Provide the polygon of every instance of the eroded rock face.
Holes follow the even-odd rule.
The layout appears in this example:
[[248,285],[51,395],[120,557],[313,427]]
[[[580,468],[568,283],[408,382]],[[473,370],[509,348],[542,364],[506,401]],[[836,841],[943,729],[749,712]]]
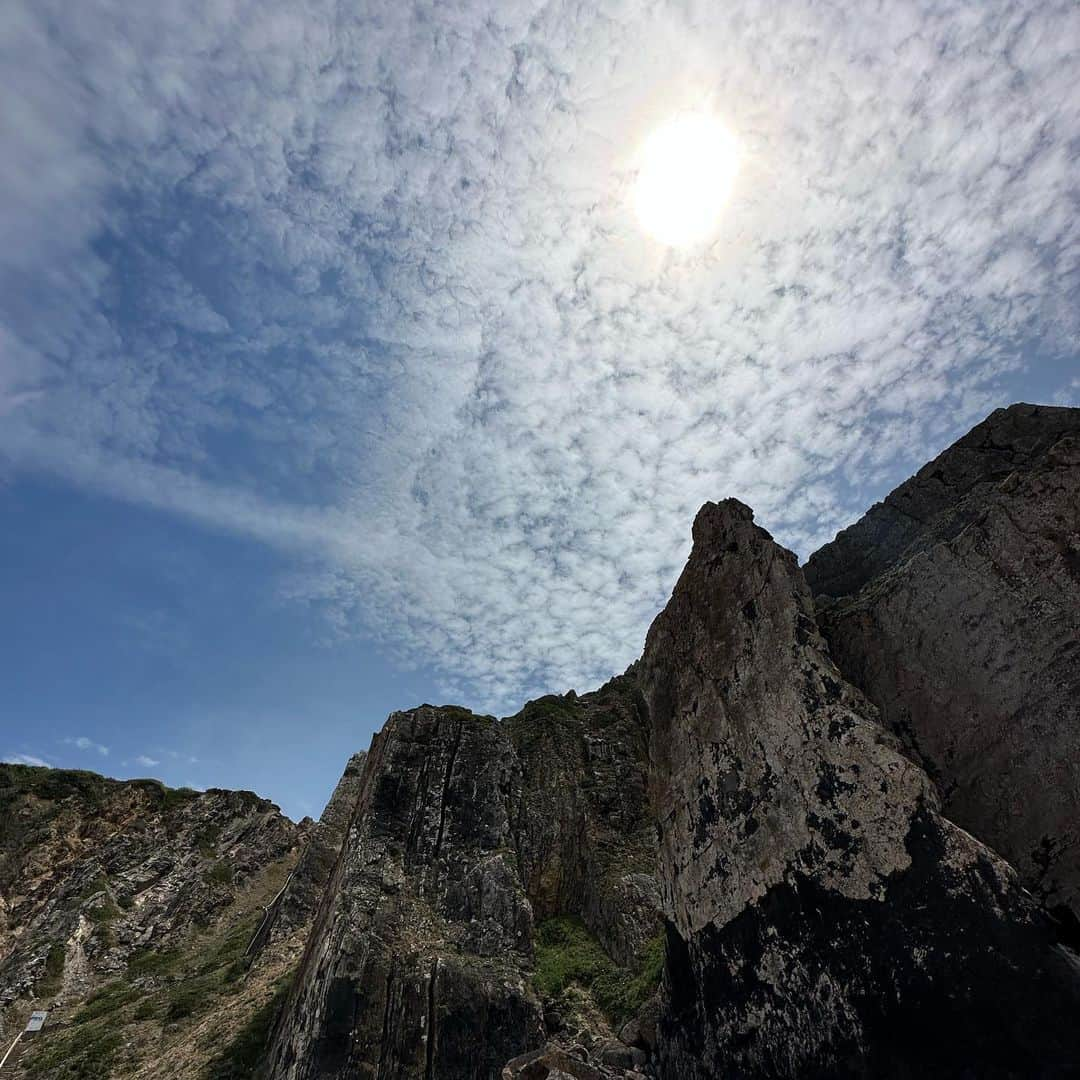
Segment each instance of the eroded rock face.
[[597,691],[581,695],[551,696],[534,701],[505,722],[521,766],[521,795],[512,820],[522,880],[537,920],[565,913],[579,914],[613,959],[620,964],[631,964],[660,929],[654,830],[647,797],[648,723],[643,699],[634,674],[614,678]]
[[0,764],[0,812],[4,820],[0,851],[0,1011],[15,1000],[39,1000],[55,1006],[76,1001],[111,977],[123,972],[131,955],[138,949],[173,947],[197,925],[209,925],[232,905],[242,886],[274,864],[293,861],[304,834],[271,803],[249,792],[169,790],[156,781],[115,781],[90,773]]
[[250,946],[249,955],[256,955],[271,942],[282,940],[300,928],[310,926],[323,899],[358,803],[367,752],[359,752],[350,759],[318,822],[308,830],[306,840],[294,869],[284,887],[268,908],[264,920]]
[[[579,917],[612,957],[628,966],[660,928],[655,877],[655,845],[646,795],[647,751],[643,703],[633,679],[622,677],[590,695],[542,698],[502,723],[455,707],[426,707],[392,715],[371,746],[361,777],[347,841],[329,884],[294,992],[278,1025],[266,1074],[282,1080],[367,1076],[498,1078],[507,1062],[543,1048],[558,1057],[581,1036],[562,1019],[547,1032],[543,1004],[533,984],[535,923],[553,915]],[[575,1060],[598,1075],[619,1074],[601,1060],[614,1035],[600,1020]],[[547,1075],[543,1056],[530,1060],[530,1075]]]
[[369,750],[356,815],[313,934],[296,989],[271,1052],[269,1075],[282,1078],[357,1077],[384,1075],[459,1077],[496,1074],[505,1062],[538,1044],[542,1036],[541,1008],[522,975],[531,953],[531,911],[514,869],[509,814],[518,781],[514,752],[494,721],[459,709],[423,707],[392,716]]
[[732,500],[704,507],[694,525],[694,550],[668,606],[651,627],[642,663],[642,679],[651,714],[652,791],[660,838],[660,883],[668,928],[666,1008],[659,1031],[659,1071],[663,1077],[951,1076],[1050,1075],[1050,1070],[1080,1061],[1080,1033],[1061,1018],[1080,1015],[1080,961],[1058,941],[1056,926],[1021,889],[1006,863],[940,816],[934,785],[878,722],[875,710],[835,669],[813,618],[813,602],[794,557],[753,524],[750,509]]
[[4,1077],[122,1077],[145,1080],[224,1075],[250,1051],[249,1042],[303,948],[304,923],[253,960],[244,952],[272,897],[280,891],[305,840],[310,823],[293,824],[271,803],[249,792],[173,790],[153,780],[116,781],[92,773],[0,764],[0,1031],[6,1047],[34,1008],[50,1011],[46,1029],[20,1044],[3,1068]]
[[839,668],[879,706],[884,723],[904,738],[939,784],[945,814],[1005,856],[1017,868],[1028,887],[1050,905],[1080,914],[1080,409],[1016,406],[993,414],[808,560],[805,574],[817,597],[819,621]]

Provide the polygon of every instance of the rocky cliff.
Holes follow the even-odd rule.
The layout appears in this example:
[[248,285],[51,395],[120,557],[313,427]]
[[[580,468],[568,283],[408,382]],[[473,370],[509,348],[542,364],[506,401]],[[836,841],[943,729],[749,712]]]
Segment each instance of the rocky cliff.
[[805,575],[817,598],[820,622],[837,665],[879,707],[884,724],[901,736],[938,783],[946,815],[1001,853],[1017,868],[1028,888],[1066,918],[1080,916],[1080,410],[1020,405],[997,411],[809,559]]
[[753,523],[750,508],[731,500],[706,506],[695,521],[693,551],[668,606],[649,630],[641,674],[651,716],[653,805],[659,831],[659,875],[667,924],[667,996],[656,1067],[662,1077],[889,1077],[1054,1075],[1080,1062],[1080,965],[1054,923],[1023,890],[1008,864],[942,816],[931,780],[880,724],[875,708],[838,673],[815,623],[811,596],[795,559]]
[[31,1077],[224,1077],[252,1062],[270,1019],[276,984],[287,977],[301,949],[306,926],[251,970],[244,954],[268,904],[286,880],[307,832],[281,815],[276,806],[248,792],[172,790],[154,781],[115,782],[91,773],[0,765],[0,1008],[7,1040],[24,1025],[30,1008],[51,1009],[47,1030],[6,1063],[3,1073]]
[[996,413],[809,560],[805,574],[734,499],[705,506],[694,523],[692,554],[667,606],[650,628],[642,660],[595,692],[540,698],[502,721],[448,705],[394,713],[367,751],[352,758],[319,824],[294,826],[249,793],[171,793],[157,785],[13,768],[1,775],[2,992],[19,1008],[51,1000],[64,1020],[19,1063],[30,1076],[240,1078],[275,1080],[566,1080],[754,1078],[1080,1077],[1080,934],[1076,925],[1080,634],[1080,411],[1019,406]]
[[283,1078],[404,1076],[495,1077],[509,1061],[548,1045],[549,1054],[572,1048],[582,1068],[634,1062],[634,1051],[614,1038],[613,1025],[628,1019],[657,988],[660,967],[647,965],[659,929],[653,840],[646,800],[646,727],[635,680],[623,677],[591,695],[543,698],[504,722],[453,707],[424,707],[391,716],[369,751],[348,838],[315,925],[297,984],[277,1030],[266,1074]]

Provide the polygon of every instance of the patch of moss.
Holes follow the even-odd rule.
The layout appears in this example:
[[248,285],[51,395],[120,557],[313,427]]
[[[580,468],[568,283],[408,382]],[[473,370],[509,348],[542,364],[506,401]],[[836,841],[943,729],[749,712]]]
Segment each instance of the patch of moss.
[[55,941],[49,948],[45,962],[43,977],[38,982],[36,990],[41,997],[49,997],[57,993],[60,988],[65,964],[66,953],[65,946]]
[[663,967],[663,937],[658,936],[650,941],[633,969],[617,965],[578,918],[559,916],[544,921],[537,927],[535,943],[536,965],[533,983],[541,997],[556,999],[573,984],[588,991],[597,1005],[613,1023],[620,1023],[634,1013],[657,988]]

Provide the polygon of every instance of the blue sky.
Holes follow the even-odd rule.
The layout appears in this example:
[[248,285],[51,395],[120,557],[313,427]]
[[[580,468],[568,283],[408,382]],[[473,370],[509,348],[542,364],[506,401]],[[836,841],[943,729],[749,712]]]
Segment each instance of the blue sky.
[[[660,3],[614,0],[338,4],[327,0],[198,0],[181,10],[123,0],[13,0],[2,15],[0,138],[0,754],[193,784],[254,787],[295,815],[317,812],[346,760],[394,708],[442,699],[506,713],[531,694],[593,685],[633,660],[686,555],[693,512],[706,498],[743,497],[778,538],[805,555],[991,409],[1015,400],[1078,402],[1080,99],[1074,80],[1080,13],[1074,3],[895,2],[878,8],[806,0]],[[629,207],[640,145],[657,125],[690,109],[719,114],[743,147],[743,163],[718,233],[705,247],[673,251],[644,236]]]

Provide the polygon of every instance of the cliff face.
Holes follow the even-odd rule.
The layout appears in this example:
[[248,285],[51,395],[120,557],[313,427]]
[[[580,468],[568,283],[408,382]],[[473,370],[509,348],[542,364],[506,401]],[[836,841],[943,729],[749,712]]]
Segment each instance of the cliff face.
[[[611,1024],[627,1017],[657,985],[637,970],[659,928],[652,839],[645,795],[645,729],[639,696],[631,679],[621,679],[592,695],[540,699],[504,723],[456,708],[426,707],[392,716],[369,750],[350,831],[308,946],[299,980],[276,1032],[267,1075],[298,1080],[318,1077],[399,1076],[495,1077],[510,1060],[544,1047],[557,1054],[561,1041],[578,1049],[577,1066],[599,1076],[605,1060],[633,1062],[635,1053],[614,1039]],[[606,981],[592,998],[600,967]],[[586,951],[595,970],[580,966]]]
[[904,738],[938,783],[946,815],[1008,858],[1029,888],[1051,906],[1080,915],[1080,409],[1015,406],[993,414],[808,560],[806,578],[817,596],[820,624],[839,668],[879,706],[884,723]]
[[735,500],[705,506],[696,519],[692,555],[637,664],[593,693],[543,697],[502,721],[452,706],[393,713],[366,753],[352,758],[319,823],[295,826],[249,792],[170,792],[156,784],[12,767],[0,769],[0,997],[20,1025],[30,1005],[53,1005],[55,1020],[16,1066],[23,1077],[118,1077],[267,1080],[608,1080],[646,1072],[660,1080],[1080,1076],[1080,929],[1067,913],[1077,903],[1080,697],[1080,411],[1022,406],[996,413],[811,559],[804,573]]
[[814,621],[812,599],[794,557],[753,524],[750,509],[732,500],[704,507],[695,523],[693,553],[668,605],[649,631],[641,675],[651,714],[653,803],[660,835],[659,877],[668,927],[666,1012],[661,1026],[659,1073],[664,1077],[947,1076],[1041,1075],[1080,1061],[1080,1031],[1062,1018],[1080,1016],[1080,963],[1059,941],[1057,928],[1020,887],[1013,872],[1001,859],[941,816],[932,782],[879,724],[875,709],[837,672]]
[[[271,998],[274,984],[295,960],[304,931],[268,956],[257,971],[248,972],[243,954],[268,902],[282,886],[306,833],[283,816],[274,805],[247,792],[171,790],[154,781],[117,782],[89,773],[0,765],[0,1005],[7,1035],[22,1028],[32,1007],[52,1010],[47,1031],[4,1069],[26,1076],[202,1076]],[[197,1048],[191,1037],[196,1030],[211,1041]]]

